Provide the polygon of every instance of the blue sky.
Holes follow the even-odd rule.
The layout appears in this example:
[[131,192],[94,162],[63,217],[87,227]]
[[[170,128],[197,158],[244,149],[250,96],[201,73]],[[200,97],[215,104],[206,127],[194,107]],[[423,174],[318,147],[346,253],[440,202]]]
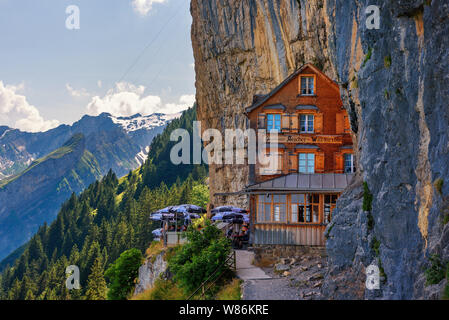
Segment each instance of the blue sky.
[[[194,81],[193,57],[190,38],[191,19],[188,0],[0,0],[0,125],[6,125],[28,131],[38,131],[47,129],[61,123],[72,123],[86,113],[95,114],[105,111],[118,115],[129,115],[135,112],[147,113],[158,112],[173,113],[185,108],[194,101]],[[80,30],[70,30],[66,29],[66,7],[74,4],[80,9]]]

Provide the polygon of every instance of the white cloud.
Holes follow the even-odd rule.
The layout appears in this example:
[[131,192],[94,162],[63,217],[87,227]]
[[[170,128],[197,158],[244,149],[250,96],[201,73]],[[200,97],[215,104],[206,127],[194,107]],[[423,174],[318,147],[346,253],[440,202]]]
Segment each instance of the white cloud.
[[87,92],[87,90],[83,88],[79,90],[77,90],[73,89],[67,82],[66,87],[67,90],[71,96],[79,98],[80,97],[86,97],[91,95]]
[[186,109],[192,106],[195,100],[195,95],[182,95],[180,98],[178,103],[163,104],[161,98],[155,95],[144,95],[145,87],[143,86],[137,86],[124,82],[117,83],[115,88],[108,91],[104,97],[94,96],[87,106],[87,110],[89,114],[96,115],[105,112],[109,113],[115,116],[130,116],[139,113],[143,115],[146,115],[154,113],[165,113],[167,114],[176,113]]
[[182,95],[180,98],[178,103],[172,103],[166,104],[164,109],[168,110],[170,111],[164,111],[164,113],[168,113],[168,114],[172,113],[176,113],[187,109],[190,107],[192,107],[195,101],[195,95]]
[[153,4],[158,3],[164,3],[168,1],[169,0],[133,0],[132,5],[135,11],[139,14],[143,16],[145,16],[151,11]]
[[46,131],[59,125],[59,121],[55,120],[44,120],[35,106],[29,104],[25,96],[16,93],[24,88],[23,84],[16,86],[8,85],[4,85],[2,81],[0,81],[0,124],[5,125],[25,131],[31,132]]
[[98,80],[97,83],[98,88],[102,88],[102,81],[100,80]]

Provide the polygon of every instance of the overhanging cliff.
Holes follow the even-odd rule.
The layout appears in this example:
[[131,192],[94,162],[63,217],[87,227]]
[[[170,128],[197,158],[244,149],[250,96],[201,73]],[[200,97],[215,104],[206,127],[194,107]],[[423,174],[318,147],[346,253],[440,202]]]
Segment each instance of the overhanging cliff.
[[[449,3],[439,0],[390,1],[282,0],[191,0],[192,40],[195,58],[198,116],[204,129],[247,128],[244,108],[251,104],[254,95],[267,93],[303,63],[312,62],[340,84],[342,99],[350,116],[357,156],[358,176],[339,200],[328,234],[327,246],[330,270],[326,277],[323,290],[328,298],[436,298],[442,286],[426,287],[423,269],[428,268],[429,254],[438,254],[442,261],[449,261],[449,224],[444,225],[443,218],[449,204],[449,110],[448,106],[449,48]],[[210,166],[211,193],[234,192],[242,189],[248,182],[248,169],[244,166],[224,166]],[[365,290],[365,268],[372,263],[378,264],[384,273],[380,290]],[[367,30],[365,9],[368,5],[378,5],[380,10],[380,28]],[[369,212],[363,211],[364,181],[374,197]],[[245,197],[216,198],[215,202],[225,201],[245,205]]]

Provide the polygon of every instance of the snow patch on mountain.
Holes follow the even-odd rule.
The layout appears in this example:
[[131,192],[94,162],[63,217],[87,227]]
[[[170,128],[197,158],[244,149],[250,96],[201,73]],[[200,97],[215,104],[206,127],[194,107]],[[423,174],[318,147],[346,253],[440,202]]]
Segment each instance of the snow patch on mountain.
[[149,115],[145,116],[138,114],[128,117],[117,117],[110,115],[111,120],[116,124],[119,124],[127,133],[143,129],[148,130],[168,124],[171,121],[181,116],[181,113],[169,114],[156,113]]
[[149,146],[147,146],[136,155],[135,159],[138,164],[138,166],[142,166],[144,163],[148,158],[149,148],[150,150]]

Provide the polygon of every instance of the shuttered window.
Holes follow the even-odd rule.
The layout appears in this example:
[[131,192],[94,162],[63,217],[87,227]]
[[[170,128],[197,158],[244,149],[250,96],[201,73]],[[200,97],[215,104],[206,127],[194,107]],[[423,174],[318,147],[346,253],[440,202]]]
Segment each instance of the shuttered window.
[[303,133],[313,133],[314,131],[314,115],[300,115],[300,132]]
[[302,173],[314,173],[315,171],[315,155],[312,153],[300,153],[298,157],[299,159],[299,172]]
[[281,114],[268,114],[267,117],[267,131],[278,131],[278,133],[281,129]]

